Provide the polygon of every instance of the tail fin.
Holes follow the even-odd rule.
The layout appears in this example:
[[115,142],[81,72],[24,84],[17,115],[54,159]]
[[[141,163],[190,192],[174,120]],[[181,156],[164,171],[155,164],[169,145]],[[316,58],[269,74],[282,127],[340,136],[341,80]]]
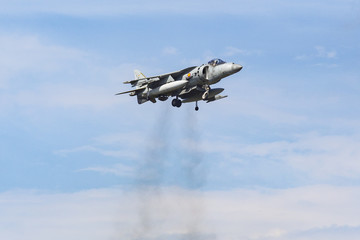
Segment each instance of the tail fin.
[[145,75],[138,70],[134,70],[135,81],[136,80],[146,78]]

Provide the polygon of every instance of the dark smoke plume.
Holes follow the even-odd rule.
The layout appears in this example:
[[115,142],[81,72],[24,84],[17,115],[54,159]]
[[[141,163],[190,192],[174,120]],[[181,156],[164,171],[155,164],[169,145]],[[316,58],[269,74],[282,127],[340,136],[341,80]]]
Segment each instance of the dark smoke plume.
[[[187,200],[183,196],[178,198],[186,200],[178,203],[186,209],[182,214],[185,220],[185,226],[186,232],[182,235],[181,239],[188,240],[197,240],[204,239],[200,232],[200,228],[203,221],[204,206],[201,194],[201,190],[206,183],[207,171],[200,149],[201,129],[200,131],[197,117],[199,113],[194,111],[193,108],[188,108],[185,115],[185,119],[173,121],[171,117],[171,112],[178,110],[168,106],[164,106],[157,120],[151,128],[151,133],[147,140],[146,150],[143,157],[138,166],[135,186],[138,197],[138,212],[139,222],[134,232],[133,240],[157,240],[149,237],[159,223],[155,218],[159,204],[163,199],[164,184],[166,175],[165,166],[169,162],[173,163],[179,172],[179,176],[183,176],[183,179],[177,179],[176,184],[184,184],[186,189],[190,191],[190,198],[195,197],[195,202],[193,199]],[[183,145],[180,141],[172,138],[172,131],[174,128],[180,131],[180,136],[185,142]],[[169,158],[171,152],[176,152],[180,157],[181,161],[172,161]],[[177,141],[179,144],[169,145],[172,141]],[[167,214],[172,214],[170,209]]]
[[[186,119],[183,132],[186,134],[185,136],[186,157],[183,163],[183,170],[185,174],[186,185],[188,189],[193,190],[195,195],[201,195],[201,190],[206,183],[207,177],[207,169],[201,151],[201,131],[200,126],[198,123],[198,114],[200,113],[194,111],[192,107],[187,109]],[[184,239],[189,240],[198,240],[203,239],[200,230],[200,226],[203,221],[204,207],[204,203],[201,196],[197,196],[198,201],[188,201],[189,206],[187,206],[188,210],[186,218],[187,218],[187,232]]]
[[146,141],[147,143],[146,150],[143,157],[138,166],[135,185],[138,197],[139,205],[138,211],[139,217],[139,224],[135,230],[135,240],[145,239],[151,232],[154,227],[155,222],[154,217],[154,207],[161,199],[162,191],[161,187],[164,176],[164,166],[169,148],[168,139],[169,141],[169,129],[171,122],[171,109],[165,105],[159,117],[153,126],[149,126],[151,134]]

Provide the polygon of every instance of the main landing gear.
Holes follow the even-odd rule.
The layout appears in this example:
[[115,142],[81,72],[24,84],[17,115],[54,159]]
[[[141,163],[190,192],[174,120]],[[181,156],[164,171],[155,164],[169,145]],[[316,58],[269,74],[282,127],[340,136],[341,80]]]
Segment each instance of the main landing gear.
[[[179,107],[177,108],[181,107],[182,103],[182,101],[180,99],[176,98],[172,100],[172,106],[175,107]],[[198,111],[199,109],[198,105],[198,101],[196,101],[195,111]]]
[[179,99],[176,98],[172,100],[172,106],[175,107],[179,107],[177,108],[181,107],[182,103],[183,102]]

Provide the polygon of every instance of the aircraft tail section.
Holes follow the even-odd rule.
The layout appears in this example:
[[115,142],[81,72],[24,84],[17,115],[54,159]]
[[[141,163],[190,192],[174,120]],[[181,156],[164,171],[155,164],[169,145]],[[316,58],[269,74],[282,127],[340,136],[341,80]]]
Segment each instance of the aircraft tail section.
[[134,70],[134,72],[135,80],[142,79],[146,78],[145,75],[138,70]]

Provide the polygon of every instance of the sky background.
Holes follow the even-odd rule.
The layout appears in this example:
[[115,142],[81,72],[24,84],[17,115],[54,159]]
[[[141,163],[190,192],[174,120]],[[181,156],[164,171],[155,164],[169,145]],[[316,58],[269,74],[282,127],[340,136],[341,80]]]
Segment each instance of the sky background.
[[[0,238],[14,240],[77,239],[185,240],[219,239],[224,240],[357,239],[360,234],[360,95],[360,2],[356,0],[311,0],[195,1],[84,1],[0,0]],[[199,102],[200,111],[195,112],[193,103],[184,104],[181,108],[173,108],[170,101],[138,105],[135,97],[113,95],[130,88],[121,82],[134,79],[133,70],[140,69],[147,77],[205,63],[214,57],[244,65],[240,72],[224,79],[215,86],[224,88],[228,98],[211,103]]]

